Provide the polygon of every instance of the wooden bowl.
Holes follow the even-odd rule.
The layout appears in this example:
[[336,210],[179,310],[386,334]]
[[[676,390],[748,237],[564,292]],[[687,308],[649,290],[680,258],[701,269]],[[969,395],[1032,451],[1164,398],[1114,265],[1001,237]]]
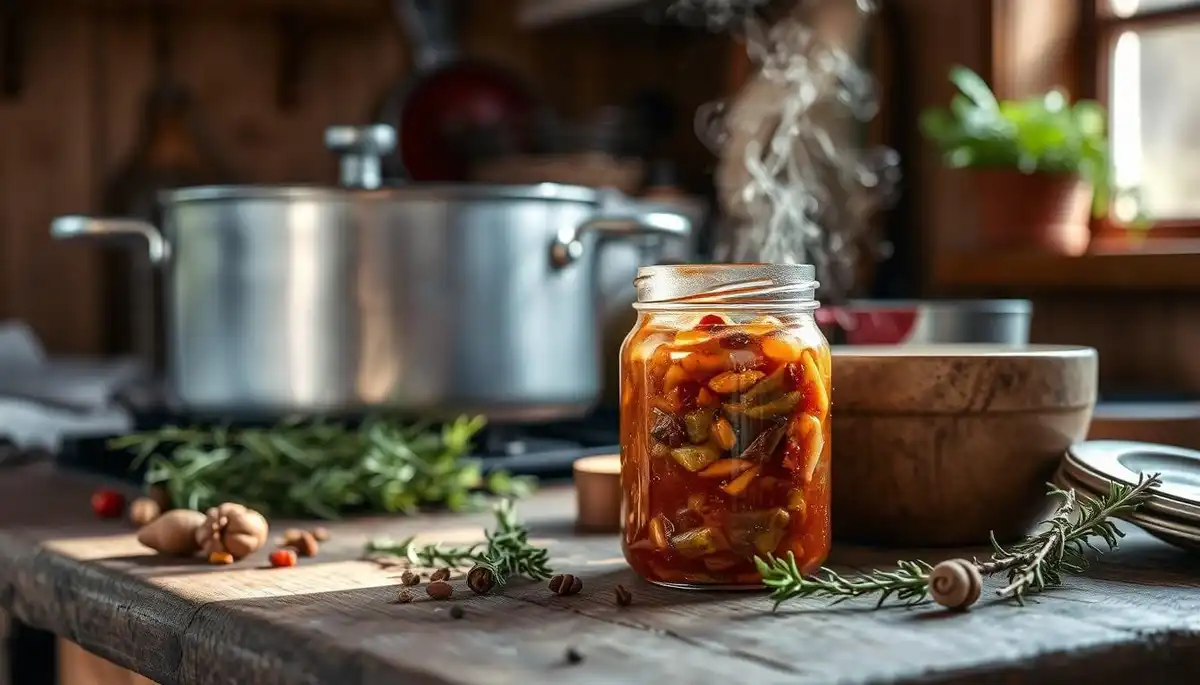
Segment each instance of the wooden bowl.
[[1046,496],[1046,487],[1069,445],[1085,439],[1097,394],[1097,354],[1093,348],[1066,346],[925,345],[833,348],[832,518],[834,539],[864,544],[906,546],[958,546],[987,544],[991,530],[1001,542],[1025,535],[1054,505]]

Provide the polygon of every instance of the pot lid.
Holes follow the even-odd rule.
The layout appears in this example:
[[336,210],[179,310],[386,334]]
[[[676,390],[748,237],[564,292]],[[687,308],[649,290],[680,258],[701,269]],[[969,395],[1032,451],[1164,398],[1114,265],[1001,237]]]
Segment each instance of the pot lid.
[[490,200],[531,200],[598,203],[607,191],[587,187],[552,183],[525,185],[465,184],[414,184],[374,189],[362,189],[312,185],[308,186],[234,185],[186,187],[164,191],[158,196],[162,205],[189,202],[240,200],[328,201],[351,199],[355,201],[467,201]]
[[1144,505],[1146,515],[1191,526],[1200,525],[1200,452],[1177,447],[1138,442],[1098,440],[1080,443],[1069,448],[1062,465],[1062,474],[1091,492],[1106,493],[1114,482],[1134,486],[1142,476],[1159,473],[1162,483]]

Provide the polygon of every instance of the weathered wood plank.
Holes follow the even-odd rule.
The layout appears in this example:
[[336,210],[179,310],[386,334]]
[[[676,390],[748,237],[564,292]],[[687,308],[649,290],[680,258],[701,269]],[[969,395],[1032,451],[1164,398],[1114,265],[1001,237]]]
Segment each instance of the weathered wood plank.
[[[1050,682],[1069,677],[1095,683],[1190,682],[1200,662],[1200,560],[1135,532],[1120,552],[1026,608],[991,601],[964,615],[951,615],[933,607],[871,611],[865,602],[832,608],[819,601],[797,603],[774,614],[760,593],[692,593],[653,587],[635,580],[621,558],[615,536],[576,537],[571,531],[571,491],[551,488],[522,505],[522,514],[552,552],[555,567],[584,577],[585,593],[571,598],[553,597],[541,583],[513,583],[500,596],[475,597],[456,579],[456,599],[467,613],[461,621],[449,617],[450,602],[394,603],[399,571],[357,559],[364,542],[372,535],[421,533],[431,540],[472,540],[488,521],[488,516],[377,518],[335,524],[320,556],[289,570],[266,569],[262,553],[233,567],[167,562],[143,554],[125,524],[91,520],[85,499],[94,482],[39,467],[0,473],[0,605],[30,624],[46,628],[119,665],[162,683],[429,683],[570,682],[899,683]],[[835,561],[853,565],[885,565],[902,553],[839,548]],[[622,609],[612,601],[612,587],[619,582],[634,591],[635,605]],[[569,666],[563,656],[569,646],[586,656],[583,663]]]

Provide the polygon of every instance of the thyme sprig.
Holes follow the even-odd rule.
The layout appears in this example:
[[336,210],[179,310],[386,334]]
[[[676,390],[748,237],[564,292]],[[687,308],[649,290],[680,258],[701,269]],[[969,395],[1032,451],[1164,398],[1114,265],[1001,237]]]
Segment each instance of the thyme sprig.
[[382,539],[370,541],[365,549],[368,556],[388,555],[405,558],[413,565],[422,567],[447,566],[457,567],[472,566],[485,568],[490,571],[496,584],[503,584],[512,577],[523,576],[532,580],[544,580],[552,575],[548,551],[529,542],[529,529],[518,522],[512,499],[502,499],[494,507],[496,525],[491,531],[485,531],[485,541],[466,546],[443,547],[439,544],[416,545],[414,536],[399,542]]
[[[1026,596],[1061,584],[1064,575],[1085,571],[1090,563],[1089,554],[1102,554],[1116,549],[1124,534],[1112,519],[1133,511],[1145,502],[1162,482],[1158,474],[1141,477],[1136,485],[1113,483],[1107,495],[1100,498],[1050,485],[1049,495],[1060,500],[1055,513],[1043,523],[1040,531],[1007,548],[1001,545],[992,536],[993,554],[988,561],[971,560],[982,576],[1007,572],[1007,584],[996,593],[1001,597],[1012,598],[1023,604]],[[834,604],[857,597],[877,595],[877,608],[893,597],[907,605],[925,602],[930,596],[929,580],[933,567],[923,560],[899,561],[895,569],[843,575],[829,568],[821,568],[816,575],[804,576],[794,557],[790,552],[786,558],[755,557],[755,562],[776,608],[792,599],[810,597],[833,598]],[[1108,549],[1101,549],[1096,542],[1102,542]]]

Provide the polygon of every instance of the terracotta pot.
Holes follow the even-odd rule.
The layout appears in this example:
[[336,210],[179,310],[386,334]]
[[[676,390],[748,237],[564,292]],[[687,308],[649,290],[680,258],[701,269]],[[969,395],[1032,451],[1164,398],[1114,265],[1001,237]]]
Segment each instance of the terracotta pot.
[[977,224],[982,248],[990,249],[1046,251],[1070,255],[1080,255],[1086,251],[1090,238],[1089,220],[1091,215],[1092,189],[1075,175],[1043,173],[1025,174],[1012,169],[972,169],[967,172],[977,200]]

